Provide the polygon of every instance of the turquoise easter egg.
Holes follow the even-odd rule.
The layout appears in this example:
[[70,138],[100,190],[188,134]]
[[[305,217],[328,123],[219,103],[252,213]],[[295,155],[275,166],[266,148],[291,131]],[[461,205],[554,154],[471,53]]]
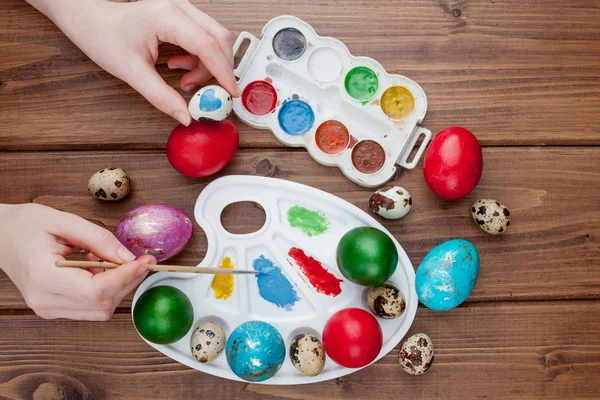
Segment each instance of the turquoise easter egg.
[[283,338],[274,326],[265,322],[259,321],[248,321],[237,327],[228,338],[226,346],[226,356],[228,364],[232,371],[239,377],[247,381],[254,382],[259,382],[264,381],[272,377],[281,367],[285,358],[286,351]]
[[466,240],[460,239],[453,239],[440,244],[430,251],[422,261],[416,273],[416,289],[419,300],[427,307],[435,311],[449,310],[461,304],[470,294],[476,282],[480,264],[479,254],[473,244]]

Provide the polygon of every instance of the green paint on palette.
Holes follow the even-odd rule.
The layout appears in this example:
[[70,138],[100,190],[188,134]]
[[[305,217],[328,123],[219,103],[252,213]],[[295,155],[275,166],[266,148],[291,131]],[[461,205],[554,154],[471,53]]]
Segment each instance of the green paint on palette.
[[326,216],[321,211],[313,211],[303,207],[296,205],[288,209],[287,218],[291,227],[300,229],[302,231],[309,237],[321,235],[328,230],[330,222]]
[[365,104],[377,93],[378,87],[378,78],[375,72],[367,67],[362,66],[354,68],[348,72],[345,78],[345,88],[348,94],[355,99]]

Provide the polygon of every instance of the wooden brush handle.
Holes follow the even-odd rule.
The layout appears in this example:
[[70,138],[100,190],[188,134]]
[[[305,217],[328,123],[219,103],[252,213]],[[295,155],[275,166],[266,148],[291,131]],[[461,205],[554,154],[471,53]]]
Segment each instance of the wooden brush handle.
[[[148,270],[156,272],[173,272],[190,273],[203,274],[226,275],[251,274],[256,274],[256,271],[235,270],[231,269],[206,267],[194,267],[170,265],[149,265]],[[99,261],[95,262],[89,261],[69,261],[65,260],[56,262],[56,267],[85,268],[114,269],[120,266],[120,264]]]

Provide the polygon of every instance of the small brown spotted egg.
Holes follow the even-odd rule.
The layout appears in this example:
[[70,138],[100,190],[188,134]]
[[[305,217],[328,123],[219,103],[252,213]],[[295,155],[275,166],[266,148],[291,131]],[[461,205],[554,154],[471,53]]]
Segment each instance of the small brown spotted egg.
[[369,206],[371,211],[387,219],[398,219],[406,215],[411,210],[412,204],[412,199],[410,193],[405,189],[399,186],[381,188],[372,195],[369,201]]
[[206,363],[214,361],[222,352],[224,350],[226,343],[226,336],[222,327],[215,323],[211,322],[206,322],[198,326],[193,333],[190,341],[192,353],[199,363]]
[[112,201],[116,201],[122,199],[128,195],[131,188],[131,182],[126,172],[120,168],[111,167],[103,169],[92,175],[88,182],[88,190],[92,195],[101,200]]
[[372,312],[380,318],[389,319],[397,318],[404,313],[406,306],[405,300],[403,294],[394,286],[390,284],[385,284],[383,285],[369,288],[367,292],[367,304]]
[[419,375],[428,370],[432,363],[434,358],[434,350],[432,342],[428,335],[421,333],[417,333],[406,340],[401,347],[399,354],[399,362],[406,373],[413,375]]
[[292,341],[290,347],[290,356],[292,363],[296,369],[306,376],[316,376],[323,370],[325,363],[326,357],[323,345],[319,339],[310,334],[298,334]]
[[511,214],[509,209],[503,204],[493,199],[481,199],[474,202],[470,211],[475,222],[481,229],[490,234],[495,235],[504,233],[511,224]]

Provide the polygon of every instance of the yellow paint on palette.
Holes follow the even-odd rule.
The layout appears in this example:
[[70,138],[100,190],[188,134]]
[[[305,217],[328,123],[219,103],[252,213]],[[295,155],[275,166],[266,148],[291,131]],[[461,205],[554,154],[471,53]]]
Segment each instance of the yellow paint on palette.
[[392,86],[383,93],[380,104],[383,111],[391,120],[401,120],[409,116],[414,109],[414,98],[411,92],[406,88],[402,86]]
[[[229,298],[233,293],[234,285],[234,275],[215,275],[212,282],[211,287],[214,292],[216,298],[225,300]],[[222,262],[219,268],[234,269],[235,265],[229,257],[225,257]]]

